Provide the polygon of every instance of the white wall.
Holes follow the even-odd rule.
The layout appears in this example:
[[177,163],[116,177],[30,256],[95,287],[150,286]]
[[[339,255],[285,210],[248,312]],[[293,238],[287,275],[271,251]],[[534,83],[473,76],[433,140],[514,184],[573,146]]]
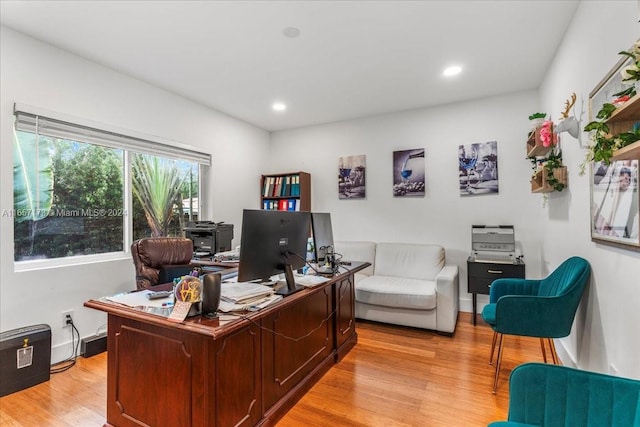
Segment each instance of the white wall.
[[[566,354],[563,360],[568,363],[574,363],[582,368],[606,372],[617,370],[620,375],[640,378],[640,365],[637,358],[640,353],[640,334],[637,329],[640,322],[640,279],[640,253],[590,242],[589,226],[590,197],[588,173],[579,177],[578,168],[584,157],[584,151],[580,146],[590,143],[588,134],[580,134],[580,141],[566,135],[563,145],[565,162],[569,165],[569,192],[551,200],[548,212],[543,218],[544,256],[550,267],[573,254],[589,259],[592,267],[592,279],[579,310],[572,335],[560,341]],[[582,127],[589,121],[588,96],[591,91],[621,58],[618,52],[629,48],[640,35],[639,12],[640,4],[636,1],[597,2],[583,1],[579,7],[543,83],[540,92],[542,108],[557,118],[563,109],[564,102],[573,91],[579,96],[575,115],[580,115]]]
[[[530,278],[544,277],[568,257],[578,255],[590,260],[593,270],[592,279],[577,315],[572,335],[556,342],[563,364],[604,372],[613,364],[619,375],[640,378],[640,335],[636,332],[640,321],[640,265],[638,253],[595,244],[590,239],[588,178],[577,173],[585,153],[575,139],[563,133],[561,146],[569,172],[569,187],[561,193],[552,193],[544,207],[543,196],[530,193],[530,165],[524,156],[529,113],[544,110],[557,120],[567,99],[574,90],[582,102],[583,126],[586,122],[588,94],[618,59],[617,52],[629,47],[638,36],[638,3],[634,1],[616,2],[582,2],[540,92],[527,92],[451,105],[273,133],[270,165],[274,171],[306,170],[312,174],[312,210],[332,212],[335,239],[440,243],[446,248],[448,261],[460,266],[461,310],[471,311],[470,296],[467,292],[466,259],[470,251],[470,229],[472,224],[513,224],[526,264],[526,275]],[[500,191],[498,195],[459,197],[457,184],[457,145],[498,140]],[[392,151],[426,147],[426,197],[417,199],[392,197]],[[338,156],[366,154],[367,178],[367,197],[363,200],[339,200],[337,193]],[[487,298],[479,295],[479,302],[485,303]],[[508,78],[509,70],[499,70]]]
[[[12,146],[13,102],[31,105],[57,112],[190,145],[213,156],[213,166],[207,176],[209,192],[202,197],[206,205],[203,218],[235,224],[236,229],[234,244],[239,244],[242,208],[257,207],[259,199],[258,183],[264,160],[268,152],[269,136],[268,132],[221,114],[160,89],[35,40],[2,26],[0,36],[0,124],[0,211],[10,211],[13,206]],[[25,272],[14,272],[13,251],[13,218],[2,216],[0,222],[0,326],[2,331],[39,323],[50,324],[53,334],[53,362],[68,357],[71,352],[70,332],[61,328],[61,311],[74,310],[74,320],[82,336],[92,335],[106,320],[104,313],[82,307],[86,300],[135,288],[133,264],[129,254],[120,260]]]
[[[272,133],[271,166],[276,170],[304,170],[312,174],[312,210],[331,212],[335,240],[359,240],[437,243],[446,247],[447,261],[460,267],[461,309],[471,312],[471,295],[467,293],[467,274],[466,261],[471,249],[471,224],[514,224],[519,251],[524,254],[528,276],[535,277],[541,276],[541,215],[543,203],[542,195],[530,193],[531,165],[526,157],[526,141],[529,128],[528,115],[538,110],[538,100],[535,92],[524,92],[468,102],[281,132]],[[458,145],[496,140],[498,153],[499,195],[460,196],[458,186]],[[392,189],[392,151],[425,147],[426,193],[424,198],[393,197]],[[338,156],[366,154],[366,200],[339,200],[337,192]],[[488,297],[480,295],[479,302],[486,302]]]

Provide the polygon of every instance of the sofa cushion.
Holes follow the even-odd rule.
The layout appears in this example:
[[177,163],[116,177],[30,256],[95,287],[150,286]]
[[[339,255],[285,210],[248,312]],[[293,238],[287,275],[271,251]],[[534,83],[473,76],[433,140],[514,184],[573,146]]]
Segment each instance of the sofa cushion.
[[435,278],[445,265],[445,252],[443,247],[439,245],[395,243],[378,243],[375,252],[375,265],[374,274],[384,276],[429,280],[435,280]]
[[363,303],[382,306],[422,310],[428,310],[436,308],[436,297],[435,282],[408,278],[383,276],[375,275],[366,278],[362,280],[356,280],[355,289],[356,301]]
[[356,276],[356,283],[358,280],[358,276],[364,275],[369,276],[373,275],[374,271],[374,263],[376,251],[376,243],[367,241],[336,241],[334,244],[334,250],[336,254],[342,255],[342,261],[359,261],[372,263],[370,264],[372,265],[359,272]]

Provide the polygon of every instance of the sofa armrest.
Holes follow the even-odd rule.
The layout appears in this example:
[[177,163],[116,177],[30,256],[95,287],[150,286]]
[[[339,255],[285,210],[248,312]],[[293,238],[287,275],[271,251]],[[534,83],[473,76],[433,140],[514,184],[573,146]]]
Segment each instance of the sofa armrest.
[[445,265],[435,278],[436,284],[436,293],[437,303],[436,308],[437,326],[436,330],[447,333],[454,333],[459,309],[459,292],[458,265]]

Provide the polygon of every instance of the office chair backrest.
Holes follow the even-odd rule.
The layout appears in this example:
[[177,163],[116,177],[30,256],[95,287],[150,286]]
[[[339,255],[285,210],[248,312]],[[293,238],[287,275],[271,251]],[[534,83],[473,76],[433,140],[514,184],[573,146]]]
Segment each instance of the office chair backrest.
[[185,273],[189,269],[191,260],[193,255],[193,244],[191,240],[183,237],[158,237],[156,238],[145,238],[134,241],[131,246],[132,257],[136,271],[136,284],[138,289],[148,288],[156,285],[160,283],[162,269],[175,269],[180,266]]

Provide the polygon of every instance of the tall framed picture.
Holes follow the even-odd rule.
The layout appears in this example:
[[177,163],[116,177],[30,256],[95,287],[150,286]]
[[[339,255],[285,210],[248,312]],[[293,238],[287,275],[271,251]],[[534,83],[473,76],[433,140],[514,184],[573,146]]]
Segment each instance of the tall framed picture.
[[425,193],[425,148],[397,151],[393,151],[393,195],[396,197],[424,197]]
[[640,202],[638,194],[638,160],[615,161],[608,165],[603,162],[592,162],[591,173],[591,238],[594,242],[624,247],[630,249],[640,250],[640,238],[639,234],[640,220],[639,214],[640,210]]
[[459,178],[459,187],[460,195],[465,196],[498,193],[499,189],[498,180],[498,165],[497,140],[483,143],[475,143],[467,145],[459,145],[458,154]]
[[365,198],[366,192],[366,155],[342,156],[339,160],[338,189],[339,199],[360,199]]

